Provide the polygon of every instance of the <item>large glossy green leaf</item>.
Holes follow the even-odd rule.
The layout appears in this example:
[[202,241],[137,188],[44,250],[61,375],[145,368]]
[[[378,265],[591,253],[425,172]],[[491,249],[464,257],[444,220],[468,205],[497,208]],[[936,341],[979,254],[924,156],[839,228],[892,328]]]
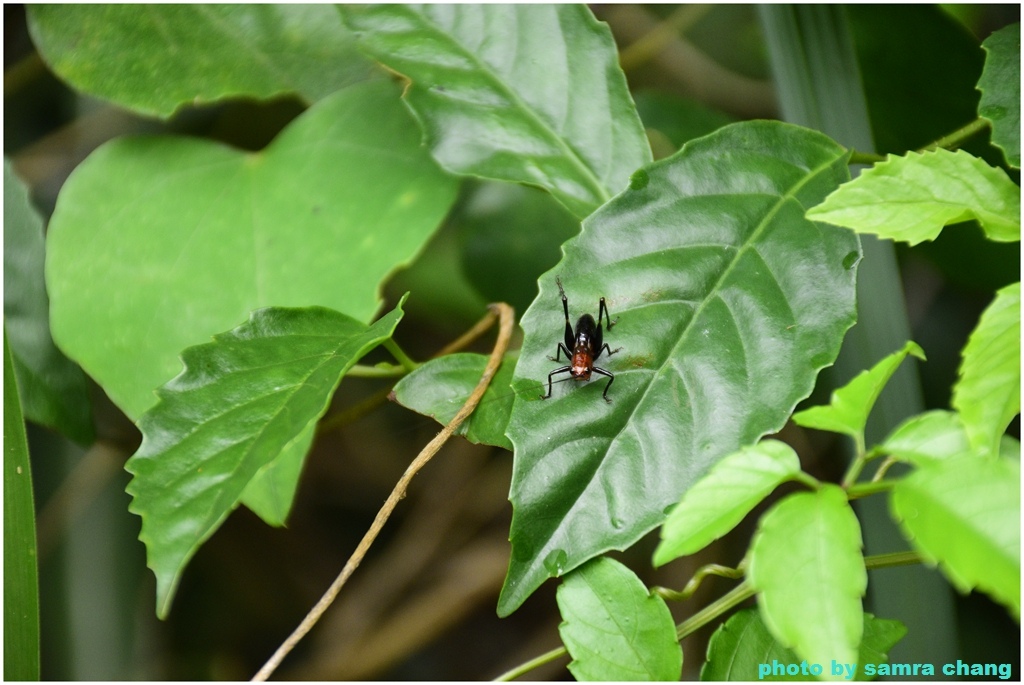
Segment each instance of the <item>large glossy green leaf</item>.
[[587,219],[582,234],[564,245],[565,259],[541,280],[541,294],[522,319],[525,339],[515,378],[542,383],[558,365],[550,361],[564,332],[564,315],[554,280],[560,274],[574,319],[586,311],[598,316],[598,298],[606,297],[611,316],[620,320],[604,339],[619,353],[597,360],[616,376],[607,404],[602,399],[603,377],[588,385],[561,383],[546,402],[518,395],[507,432],[517,450],[510,497],[514,507],[510,569],[499,604],[499,613],[509,614],[546,578],[563,574],[604,551],[627,547],[663,521],[669,507],[720,458],[782,426],[797,402],[809,394],[818,370],[835,359],[843,335],[854,319],[854,269],[859,253],[856,238],[849,232],[805,221],[803,212],[848,177],[845,151],[823,135],[779,122],[751,122],[731,125],[686,145],[679,153],[635,174],[631,188]]
[[908,354],[924,360],[924,353],[916,343],[908,341],[902,349],[887,356],[868,370],[863,371],[851,380],[844,386],[833,391],[828,405],[811,407],[793,415],[793,421],[801,426],[843,433],[862,441],[868,417],[882,390]]
[[680,556],[694,553],[731,530],[778,485],[793,477],[800,469],[799,457],[790,446],[775,440],[764,440],[755,445],[746,447],[725,457],[711,468],[706,476],[692,486],[666,519],[661,532],[662,540],[654,554],[654,566],[660,566]]
[[567,576],[557,592],[556,598],[563,621],[559,627],[559,632],[573,660],[568,667],[577,681],[679,681],[683,657],[672,616],[662,598],[651,594],[640,579],[627,567],[609,558],[601,557],[590,562]]
[[[702,681],[817,681],[813,666],[779,643],[768,630],[756,608],[740,610],[717,629],[708,643],[707,658],[701,672]],[[868,681],[877,677],[878,666],[888,663],[888,653],[908,631],[899,621],[877,618],[869,613],[863,613],[863,635],[858,652],[857,664],[839,664],[835,661],[818,665],[823,679]]]
[[615,45],[607,25],[597,21],[584,5],[554,5],[440,4],[436,5],[407,5],[347,6],[342,9],[346,24],[355,32],[362,46],[383,64],[411,80],[405,99],[421,121],[434,156],[444,167],[455,172],[545,187],[576,216],[583,217],[625,187],[632,172],[651,160],[650,148],[618,64]]
[[881,451],[905,461],[916,464],[955,457],[967,453],[970,449],[966,431],[958,414],[943,410],[934,410],[911,417],[895,428],[879,447]]
[[1020,83],[1020,62],[1021,56],[1020,23],[1016,22],[991,34],[982,44],[987,54],[984,69],[977,85],[982,94],[978,110],[980,115],[990,121],[993,129],[992,142],[1003,150],[1007,160],[1014,167],[1020,168],[1020,106],[1021,102]]
[[911,152],[901,158],[890,154],[887,160],[866,170],[856,179],[842,186],[822,203],[808,212],[809,219],[823,221],[915,245],[926,240],[934,240],[945,225],[974,219],[978,221],[991,240],[1008,242],[1020,240],[1020,188],[1012,182],[1002,169],[996,168],[962,150],[954,152],[938,149],[924,153]]
[[82,444],[91,442],[94,435],[85,375],[56,348],[50,335],[49,306],[43,279],[44,251],[43,221],[31,204],[27,189],[12,171],[9,162],[4,159],[4,320],[9,339],[25,418],[53,428]]
[[952,405],[959,411],[972,446],[976,450],[983,453],[997,454],[999,440],[1010,421],[1020,412],[1020,282],[999,290],[994,300],[983,313],[964,350],[958,380],[953,389]]
[[829,483],[817,492],[792,495],[779,503],[763,517],[751,545],[747,579],[757,591],[761,616],[773,635],[785,646],[810,663],[828,664],[833,660],[848,664],[855,663],[863,629],[861,598],[867,586],[867,576],[861,551],[862,543],[859,523],[842,489]]
[[3,432],[4,478],[4,680],[37,681],[40,677],[39,600],[36,525],[28,447],[11,352],[5,329],[3,341],[4,367],[4,427]]
[[102,385],[112,399],[133,419],[155,402],[152,390],[175,375],[180,351],[236,324],[262,306],[327,306],[366,322],[380,306],[380,282],[395,268],[411,259],[424,245],[455,197],[455,180],[440,171],[419,144],[419,133],[390,83],[378,82],[353,86],[321,102],[297,119],[263,152],[244,153],[200,140],[175,137],[122,138],[102,146],[75,170],[60,193],[48,236],[47,276],[54,338],[60,347]]
[[1016,618],[1020,616],[1020,463],[1009,459],[979,459],[969,455],[922,465],[912,474],[898,483],[893,491],[891,502],[893,513],[916,549],[933,564],[938,564],[951,583],[960,591],[965,593],[977,587],[1008,607]]
[[[448,354],[427,362],[395,384],[394,399],[401,404],[422,414],[430,416],[445,425],[453,419],[482,377],[489,358],[485,355],[473,353]],[[515,395],[510,386],[518,352],[512,352],[506,356],[476,409],[459,427],[456,432],[474,443],[494,445],[512,450],[512,446],[505,434],[513,401]]]
[[161,400],[138,421],[144,441],[125,467],[134,476],[127,490],[134,497],[130,509],[143,518],[140,539],[146,544],[149,566],[157,577],[157,613],[166,616],[178,582],[189,559],[237,505],[244,491],[258,472],[305,435],[327,409],[333,393],[345,372],[371,349],[390,336],[403,314],[400,306],[369,327],[345,315],[320,307],[300,309],[270,308],[254,311],[246,324],[215,337],[213,342],[187,349],[183,354],[184,371],[157,392]]
[[168,117],[179,107],[241,96],[267,98],[293,92],[311,103],[370,75],[373,67],[355,49],[354,42],[331,6],[294,4],[228,5],[123,4],[89,5],[34,5],[28,8],[29,29],[41,56],[61,78],[82,91],[145,114]]

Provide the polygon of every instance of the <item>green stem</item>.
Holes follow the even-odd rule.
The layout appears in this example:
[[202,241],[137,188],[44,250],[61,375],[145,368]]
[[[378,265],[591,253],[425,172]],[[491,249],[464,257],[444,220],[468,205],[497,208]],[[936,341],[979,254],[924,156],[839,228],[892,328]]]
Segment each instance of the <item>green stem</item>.
[[819,490],[822,486],[821,482],[809,474],[801,470],[794,473],[793,480],[794,480],[803,484],[813,490]]
[[894,481],[879,480],[868,483],[858,483],[853,485],[847,489],[847,494],[849,499],[856,499],[891,490],[895,483]]
[[518,666],[506,672],[494,679],[494,681],[501,682],[505,682],[510,681],[538,667],[555,660],[567,654],[567,649],[563,646],[552,650]]
[[755,594],[748,581],[744,581],[732,590],[693,615],[688,619],[677,625],[677,638],[681,640],[741,603]]
[[357,364],[350,368],[346,374],[348,376],[371,378],[386,378],[405,376],[409,371],[405,366],[399,365],[390,365],[386,364],[374,366],[359,365]]
[[865,464],[866,458],[865,440],[863,430],[854,435],[855,447],[854,458],[851,463],[842,483],[842,487],[848,490],[854,483],[861,472]]
[[860,164],[865,165],[874,164],[886,161],[887,157],[875,153],[852,150],[849,164],[854,165]]
[[413,372],[419,365],[408,356],[398,345],[393,339],[389,338],[384,341],[384,345],[400,364],[404,367],[407,372]]
[[867,570],[873,570],[900,566],[920,564],[923,560],[917,552],[909,551],[903,551],[869,556],[864,559],[865,566]]
[[968,139],[989,126],[989,121],[980,117],[970,123],[955,131],[918,150],[918,152],[924,152],[934,150],[938,148],[949,149],[955,149],[959,147]]

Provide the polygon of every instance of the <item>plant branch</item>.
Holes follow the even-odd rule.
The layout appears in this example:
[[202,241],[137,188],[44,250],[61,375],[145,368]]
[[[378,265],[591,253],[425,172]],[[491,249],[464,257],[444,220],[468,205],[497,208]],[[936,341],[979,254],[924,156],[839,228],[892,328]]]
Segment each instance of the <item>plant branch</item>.
[[990,123],[985,119],[980,117],[959,129],[918,150],[918,152],[925,152],[934,150],[940,148],[952,150],[958,148],[969,138],[988,127]]
[[864,560],[865,566],[867,570],[874,570],[884,568],[889,568],[899,566],[920,564],[923,560],[921,556],[916,552],[912,551],[899,552],[880,554],[867,557]]
[[413,372],[419,365],[410,358],[392,338],[389,338],[384,341],[384,346],[404,368],[406,372]]
[[735,588],[696,613],[688,619],[677,625],[677,638],[681,640],[754,595],[755,592],[746,579]]
[[717,564],[707,564],[697,570],[692,578],[687,583],[682,591],[677,591],[667,588],[658,586],[651,589],[652,593],[656,594],[669,601],[680,601],[688,599],[696,592],[704,578],[711,575],[732,579],[743,578],[743,571]]
[[567,649],[563,646],[554,649],[530,660],[496,677],[493,682],[508,682],[532,670],[557,659],[567,654]]
[[400,500],[404,497],[411,479],[426,465],[458,427],[475,409],[504,358],[513,331],[514,315],[512,308],[503,303],[488,305],[497,315],[500,321],[497,339],[483,375],[472,393],[452,420],[416,457],[400,479],[375,518],[369,529],[336,579],[291,635],[283,642],[274,654],[253,677],[253,681],[264,681],[273,673],[283,660],[319,620],[335,599],[344,585],[360,563]]

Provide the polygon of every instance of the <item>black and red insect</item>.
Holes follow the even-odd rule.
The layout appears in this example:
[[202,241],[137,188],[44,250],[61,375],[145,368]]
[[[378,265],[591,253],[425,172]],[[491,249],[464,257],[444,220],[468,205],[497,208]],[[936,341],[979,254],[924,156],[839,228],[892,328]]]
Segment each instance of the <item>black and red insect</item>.
[[565,314],[565,325],[564,342],[559,342],[555,357],[548,357],[553,361],[559,361],[562,351],[571,364],[553,370],[548,377],[548,392],[541,399],[550,398],[552,391],[552,377],[557,374],[569,373],[572,379],[581,381],[590,380],[592,372],[609,378],[603,394],[605,401],[612,402],[607,393],[614,380],[614,375],[607,370],[593,365],[604,351],[610,356],[623,348],[611,350],[608,344],[603,342],[602,322],[606,322],[606,327],[608,331],[618,322],[610,319],[604,297],[599,298],[599,316],[597,321],[589,314],[583,314],[578,320],[574,331],[569,319],[568,301],[559,278],[556,278]]

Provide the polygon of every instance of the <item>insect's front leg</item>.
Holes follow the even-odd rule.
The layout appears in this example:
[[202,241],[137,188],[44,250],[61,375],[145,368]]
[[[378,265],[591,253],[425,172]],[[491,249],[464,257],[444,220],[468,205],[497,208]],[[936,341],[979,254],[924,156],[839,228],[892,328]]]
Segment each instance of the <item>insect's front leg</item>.
[[608,390],[614,381],[614,375],[604,369],[597,367],[592,367],[592,372],[608,377],[609,381],[604,389],[603,397],[606,402],[610,403],[613,401],[607,395]]
[[562,373],[566,373],[571,371],[571,366],[565,366],[554,370],[550,373],[548,378],[549,384],[548,391],[546,395],[541,395],[541,399],[547,399],[551,397],[552,389],[552,377],[557,374]]

